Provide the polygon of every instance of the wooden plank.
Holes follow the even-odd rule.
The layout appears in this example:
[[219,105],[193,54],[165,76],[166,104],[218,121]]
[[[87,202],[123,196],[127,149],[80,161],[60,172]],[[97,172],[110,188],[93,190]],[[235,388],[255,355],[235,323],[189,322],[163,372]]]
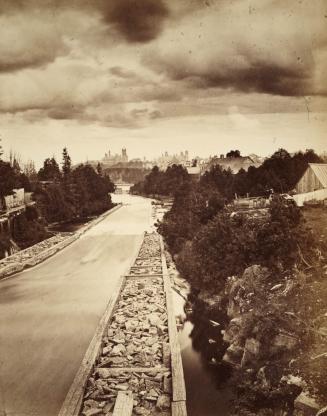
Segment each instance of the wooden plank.
[[146,266],[133,266],[132,265],[131,270],[138,269],[151,269],[152,267],[156,268],[160,268],[161,270],[161,265],[157,266],[150,265]]
[[108,304],[104,314],[100,321],[95,334],[87,350],[68,393],[62,406],[58,416],[77,416],[79,413],[86,384],[95,362],[98,356],[102,342],[102,338],[105,330],[114,310],[115,306],[125,282],[124,277],[121,277],[118,283],[115,291]]
[[164,285],[166,296],[166,303],[168,319],[168,325],[169,341],[171,353],[172,386],[173,394],[173,402],[186,401],[186,392],[183,368],[180,349],[176,325],[172,294],[171,285],[166,262],[162,237],[160,239],[162,258],[162,265]]
[[109,376],[113,375],[117,375],[121,373],[133,373],[131,372],[140,373],[161,373],[170,372],[170,369],[166,367],[120,367],[110,368],[102,367],[98,366],[95,370],[97,371],[99,369],[101,374],[101,370],[105,369],[105,371]]
[[172,416],[187,416],[186,402],[184,401],[180,401],[178,402],[172,402],[171,406]]
[[133,274],[128,274],[124,276],[129,279],[138,278],[152,278],[161,277],[164,275],[160,274],[137,274],[139,275]]
[[141,261],[146,260],[157,261],[161,260],[161,257],[155,256],[157,257],[146,257],[138,256],[136,259],[136,261]]
[[113,416],[130,416],[132,415],[133,407],[133,396],[132,391],[128,391],[124,392],[123,391],[119,391],[117,397],[113,413]]

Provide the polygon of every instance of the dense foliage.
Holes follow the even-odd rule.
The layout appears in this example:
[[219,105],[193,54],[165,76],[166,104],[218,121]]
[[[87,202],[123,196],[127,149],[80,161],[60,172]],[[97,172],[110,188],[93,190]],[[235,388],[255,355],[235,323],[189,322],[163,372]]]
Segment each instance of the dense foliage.
[[279,193],[284,193],[292,191],[308,166],[308,163],[319,163],[323,161],[316,155],[314,151],[310,149],[305,152],[298,152],[291,156],[285,149],[279,149],[259,167],[250,167],[247,172],[241,170],[234,176],[233,193],[243,196],[247,194],[254,196],[266,195],[264,194],[271,189]]
[[159,170],[159,169],[156,165],[151,171],[145,178],[145,180],[134,185],[131,189],[131,193],[146,195],[160,195],[173,196],[177,194],[180,190],[190,182],[190,178],[187,172],[187,170],[180,165],[174,165],[168,167],[165,172]]
[[48,233],[45,227],[45,221],[39,217],[39,213],[37,207],[33,206],[31,207],[27,207],[25,212],[18,216],[14,218],[14,225],[12,231],[12,238],[18,245],[22,249],[26,248],[39,242],[43,240],[48,237]]
[[[235,195],[242,196],[265,196],[272,190],[277,193],[286,193],[292,191],[303,174],[309,163],[319,163],[323,161],[310,149],[305,152],[298,152],[291,156],[285,149],[280,149],[270,157],[266,159],[261,166],[257,167],[251,166],[247,172],[243,169],[234,175],[231,170],[223,170],[219,164],[213,165],[209,171],[205,172],[201,178],[201,182],[219,191],[225,199],[229,200],[233,199]],[[187,171],[180,166],[173,165],[164,172],[161,171],[155,166],[145,180],[138,183],[131,189],[132,193],[147,195],[168,195],[173,196],[179,192],[180,188],[190,181],[187,175]],[[230,158],[235,158],[240,157],[239,151],[235,150],[226,154]]]
[[49,222],[71,221],[78,218],[85,218],[93,215],[97,215],[111,208],[112,204],[109,193],[114,191],[114,185],[108,176],[103,176],[101,170],[97,172],[89,165],[80,165],[73,169],[71,165],[71,160],[66,148],[63,151],[62,173],[55,159],[46,159],[43,167],[39,170],[38,175],[41,180],[47,181],[46,185],[40,183],[36,184],[34,195],[35,198],[44,218]]
[[[71,159],[65,147],[63,151],[62,170],[54,158],[47,158],[37,175],[33,166],[23,173],[16,159],[11,163],[0,161],[0,208],[5,209],[5,203],[4,196],[10,195],[15,188],[23,188],[27,191],[33,191],[33,197],[36,202],[36,206],[26,208],[26,211],[17,216],[13,220],[11,229],[1,233],[0,238],[0,258],[4,256],[11,246],[11,239],[15,241],[22,249],[41,241],[48,236],[46,229],[46,222],[72,221],[78,218],[84,218],[100,214],[113,206],[109,192],[114,192],[114,185],[107,175],[102,175],[102,171],[97,172],[89,165],[81,165],[73,169],[71,163]],[[30,173],[31,183],[28,177],[26,173]]]
[[[178,248],[171,238],[170,229],[166,224],[173,218],[169,215],[159,227],[165,237],[168,244],[172,243],[172,248],[177,254],[177,264],[181,272],[191,283],[194,289],[199,290],[203,289],[218,292],[222,289],[228,277],[242,273],[245,268],[253,264],[258,264],[271,269],[273,278],[278,280],[283,273],[291,269],[296,265],[306,267],[305,258],[310,259],[315,257],[312,234],[306,227],[302,215],[297,207],[276,196],[272,202],[267,215],[257,218],[241,214],[234,215],[226,210],[221,211],[211,220],[197,229],[192,238],[187,241]],[[183,228],[182,221],[187,228],[187,222],[180,217],[178,221],[178,227]]]
[[0,159],[0,208],[3,201],[3,196],[11,194],[14,188],[19,188],[24,187],[28,192],[31,188],[30,183],[26,175],[18,170],[11,166],[9,162],[5,162]]

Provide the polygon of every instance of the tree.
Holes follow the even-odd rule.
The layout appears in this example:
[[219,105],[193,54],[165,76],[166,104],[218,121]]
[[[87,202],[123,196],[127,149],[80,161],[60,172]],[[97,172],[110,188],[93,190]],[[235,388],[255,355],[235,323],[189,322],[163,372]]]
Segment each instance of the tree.
[[4,196],[9,194],[15,186],[16,180],[15,174],[12,168],[9,163],[1,161],[0,162],[0,196]]
[[236,158],[241,157],[241,154],[239,150],[232,150],[226,154],[226,157],[229,158]]
[[44,162],[43,167],[39,170],[38,174],[38,178],[43,181],[58,181],[61,179],[61,175],[59,166],[54,157],[50,158],[47,158]]
[[0,136],[0,161],[1,159],[2,154],[3,156],[3,148],[1,142],[2,142],[2,138]]
[[67,180],[71,172],[71,159],[69,155],[66,146],[63,150],[62,157],[63,157],[62,166],[63,176],[64,180]]
[[96,169],[99,176],[102,176],[103,172],[102,170],[102,166],[100,162],[98,162],[97,167]]
[[37,173],[35,167],[34,161],[30,160],[24,165],[24,173],[28,178],[31,181],[36,182],[37,180]]

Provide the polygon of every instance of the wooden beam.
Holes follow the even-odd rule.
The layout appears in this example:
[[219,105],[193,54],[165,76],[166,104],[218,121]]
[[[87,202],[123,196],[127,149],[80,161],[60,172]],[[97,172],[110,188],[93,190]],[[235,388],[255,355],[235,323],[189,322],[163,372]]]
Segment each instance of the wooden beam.
[[173,394],[173,402],[186,401],[186,392],[183,368],[180,349],[177,332],[175,315],[174,311],[172,294],[171,285],[166,262],[162,237],[160,239],[162,258],[162,265],[164,285],[166,296],[166,303],[168,319],[168,325],[169,341],[171,353],[172,386]]
[[164,275],[160,274],[128,274],[124,276],[129,279],[146,278],[154,278],[161,277]]
[[117,397],[113,413],[113,416],[130,416],[132,415],[133,407],[133,395],[131,391],[125,391],[127,392],[119,391]]
[[161,264],[159,265],[152,265],[136,266],[132,266],[131,269],[143,269],[154,268],[152,267],[157,268],[159,268],[160,267],[161,269]]
[[172,402],[171,406],[172,416],[187,416],[186,402],[185,401],[181,401],[179,402]]
[[109,376],[113,376],[118,375],[122,373],[134,373],[132,372],[139,373],[161,373],[170,372],[170,369],[165,367],[121,367],[109,368],[98,366],[95,370],[96,372],[99,368],[101,374],[101,370],[105,370],[105,371]]

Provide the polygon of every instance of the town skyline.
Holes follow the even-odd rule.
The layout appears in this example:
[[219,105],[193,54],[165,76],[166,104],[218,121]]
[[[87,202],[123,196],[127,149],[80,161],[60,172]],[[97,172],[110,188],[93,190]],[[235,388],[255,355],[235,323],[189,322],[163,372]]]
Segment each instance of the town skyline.
[[137,150],[131,145],[131,150],[125,145],[118,144],[109,148],[104,145],[100,148],[95,149],[95,152],[88,152],[95,157],[86,155],[81,158],[75,156],[79,154],[78,150],[64,144],[61,148],[54,149],[52,153],[45,148],[43,152],[39,152],[39,157],[35,157],[29,152],[23,153],[21,149],[6,146],[6,141],[2,139],[1,144],[3,153],[1,159],[9,161],[11,156],[16,155],[22,165],[29,163],[30,161],[34,162],[36,168],[40,168],[46,158],[53,157],[60,163],[62,156],[62,149],[66,147],[70,154],[75,165],[83,163],[98,161],[100,162],[105,158],[106,152],[110,151],[112,155],[120,155],[123,149],[127,150],[129,162],[139,160],[152,162],[157,160],[166,153],[170,156],[177,156],[186,151],[188,152],[188,158],[190,161],[195,158],[208,159],[211,157],[219,157],[226,154],[232,150],[239,150],[242,156],[256,155],[261,158],[265,158],[270,156],[276,151],[281,148],[285,149],[291,154],[301,151],[304,152],[308,149],[312,149],[318,154],[325,155],[327,152],[327,146],[323,146],[316,148],[312,146],[304,147],[300,148],[295,146],[293,147],[287,146],[288,143],[272,146],[270,152],[265,152],[261,153],[254,151],[241,151],[242,147],[224,145],[216,148],[211,147],[211,152],[206,148],[199,149],[198,153],[187,148],[177,147],[172,146],[171,148],[163,147],[159,149],[157,148],[151,152]]

